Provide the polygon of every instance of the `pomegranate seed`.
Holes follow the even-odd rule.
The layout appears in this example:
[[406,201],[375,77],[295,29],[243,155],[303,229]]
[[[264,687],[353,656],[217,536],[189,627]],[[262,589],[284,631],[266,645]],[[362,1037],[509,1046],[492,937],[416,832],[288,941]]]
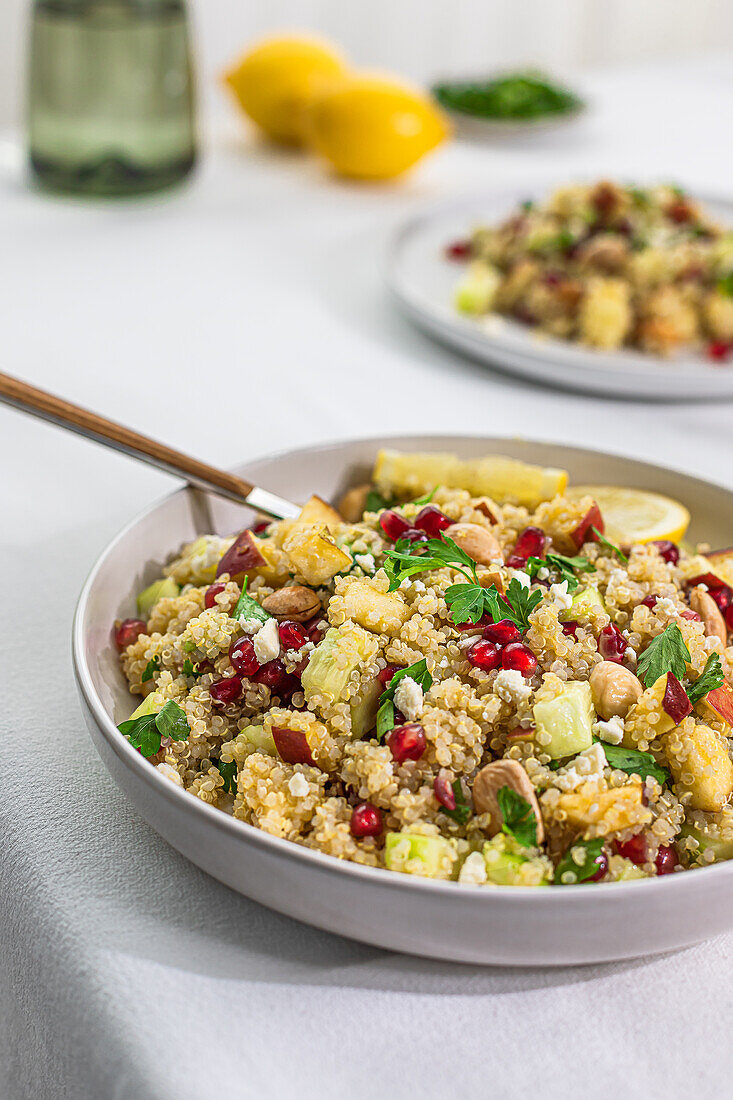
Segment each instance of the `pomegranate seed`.
[[488,615],[484,615],[475,623],[468,621],[458,624],[452,624],[456,630],[461,632],[480,631],[492,623]]
[[674,847],[670,845],[663,845],[659,847],[655,861],[655,865],[657,870],[657,874],[660,875],[672,873],[679,863],[679,859],[676,851]]
[[419,760],[426,749],[426,740],[422,725],[415,723],[411,723],[393,728],[386,736],[385,740],[395,760],[399,763],[409,760]]
[[587,541],[597,541],[598,537],[591,528],[596,528],[596,530],[602,534],[605,530],[605,525],[598,505],[595,502],[574,530],[570,533],[570,537],[574,544],[578,549]]
[[221,582],[216,582],[207,588],[204,599],[204,604],[206,609],[210,609],[216,606],[216,602],[215,597],[225,590],[226,585]]
[[409,531],[411,526],[403,517],[392,509],[382,512],[379,518],[379,524],[387,538],[394,542],[404,535]]
[[598,649],[600,654],[604,660],[621,664],[626,650],[629,644],[615,625],[611,624],[601,630],[598,641]]
[[227,679],[223,679],[211,685],[209,689],[212,702],[215,706],[224,707],[234,702],[240,697],[242,690],[242,684],[240,676],[234,676]]
[[520,642],[515,642],[505,647],[501,653],[501,664],[503,669],[517,670],[525,677],[531,677],[537,669],[537,661],[535,656],[525,644]]
[[260,663],[256,656],[253,643],[250,638],[242,638],[235,642],[230,649],[229,654],[230,661],[239,674],[247,677],[251,677],[260,669]]
[[318,625],[322,620],[320,615],[304,624],[309,640],[316,646],[322,639],[324,632]]
[[723,614],[731,604],[733,597],[733,590],[727,586],[719,586],[717,587],[712,587],[708,589],[708,594],[716,604]]
[[283,664],[278,658],[262,665],[254,677],[255,681],[269,687],[273,692],[284,686],[288,678],[286,671]]
[[260,534],[267,530],[267,529],[271,521],[262,521],[253,525],[250,529],[255,535]]
[[603,879],[608,869],[608,858],[605,852],[601,851],[595,861],[598,868],[597,872],[592,876],[583,881],[585,882],[597,882]]
[[483,629],[483,638],[501,646],[507,645],[521,640],[521,633],[514,623],[509,620],[505,619],[495,623],[490,623]]
[[351,818],[350,827],[352,835],[358,838],[369,836],[378,836],[382,831],[382,815],[380,810],[369,803],[363,802],[354,807]]
[[447,809],[452,810],[456,809],[456,800],[455,793],[452,786],[453,778],[452,773],[445,768],[441,768],[436,776],[434,780],[433,787],[435,796],[438,802]]
[[690,714],[693,708],[683,686],[672,672],[668,672],[664,696],[662,702],[662,707],[671,719],[677,724]]
[[685,586],[687,589],[703,584],[708,588],[715,588],[721,586],[721,579],[713,573],[708,572],[698,575],[685,581]]
[[733,630],[733,604],[726,609],[724,616],[725,620],[728,630]]
[[514,568],[522,568],[530,556],[543,557],[547,540],[543,531],[537,527],[530,526],[520,532],[512,552],[507,561],[507,565]]
[[564,634],[577,638],[577,632],[579,628],[579,624],[577,621],[570,620],[560,624]]
[[471,242],[468,240],[458,240],[451,243],[445,247],[445,257],[454,261],[465,261],[471,254]]
[[616,853],[638,865],[644,864],[647,860],[648,848],[646,838],[641,834],[636,834],[625,841],[614,840],[613,846]]
[[701,616],[696,612],[691,609],[686,609],[680,612],[680,617],[681,617],[689,621],[702,621]]
[[399,709],[395,707],[394,710],[394,718],[395,726],[403,726],[408,722],[405,716]]
[[713,341],[708,344],[707,350],[707,354],[710,359],[717,361],[726,361],[728,358],[733,347],[733,344],[722,341]]
[[670,564],[676,565],[679,560],[679,550],[676,544],[669,540],[653,540],[652,545],[656,547],[657,551],[664,561]]
[[400,537],[411,543],[427,542],[430,536],[424,531],[420,529],[411,527]]
[[479,640],[469,647],[466,654],[467,658],[473,667],[479,668],[487,672],[492,670],[498,667],[501,659],[499,649],[493,642],[486,640]]
[[402,671],[402,666],[388,665],[378,673],[379,682],[386,687],[390,682],[392,678],[397,672]]
[[278,627],[278,631],[280,640],[285,649],[289,649],[300,650],[309,640],[307,631],[300,623],[289,621],[282,621]]
[[645,606],[652,610],[655,607],[659,597],[655,595],[649,595],[640,602],[640,606]]
[[453,521],[448,518],[441,510],[434,505],[426,505],[417,515],[414,522],[414,526],[426,532],[432,538],[438,538],[441,531],[452,525]]
[[138,637],[146,632],[147,628],[147,623],[141,620],[129,619],[125,619],[115,628],[114,635],[114,639],[117,646],[121,651],[136,641]]

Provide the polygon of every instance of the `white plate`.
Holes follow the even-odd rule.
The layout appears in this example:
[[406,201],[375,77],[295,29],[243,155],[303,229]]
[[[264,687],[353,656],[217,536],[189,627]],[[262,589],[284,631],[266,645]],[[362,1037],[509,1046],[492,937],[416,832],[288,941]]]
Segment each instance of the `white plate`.
[[[596,351],[539,334],[516,322],[496,315],[481,321],[463,317],[451,306],[455,288],[466,266],[445,258],[445,245],[467,237],[474,226],[498,222],[525,199],[536,198],[548,192],[553,185],[528,185],[525,191],[499,190],[437,206],[405,223],[397,233],[388,252],[387,280],[402,309],[416,324],[438,340],[503,371],[555,386],[623,396],[661,400],[676,399],[705,399],[733,396],[733,360],[720,366],[698,355],[686,354],[666,360],[631,350],[615,352]],[[704,199],[705,205],[718,220],[733,227],[733,202]]]
[[[556,965],[619,959],[681,947],[722,932],[733,924],[733,862],[647,881],[551,888],[486,888],[439,882],[351,864],[269,835],[227,815],[179,789],[142,758],[115,727],[134,709],[111,637],[113,620],[134,614],[134,594],[158,575],[162,565],[182,544],[210,531],[226,535],[252,522],[253,514],[228,502],[183,489],[167,497],[130,523],[109,545],[94,566],[78,601],[73,630],[74,667],[86,722],[102,760],[145,820],[179,851],[218,880],[265,905],[319,927],[378,946],[447,960],[513,965]],[[679,498],[693,513],[691,537],[729,546],[733,524],[733,492],[711,484],[646,463],[560,445],[488,438],[439,436],[386,438],[339,443],[264,458],[237,471],[277,493],[302,501],[314,492],[333,500],[347,484],[366,480],[378,447],[456,452],[465,458],[498,452],[527,461],[568,468],[573,481],[607,482],[654,490]]]

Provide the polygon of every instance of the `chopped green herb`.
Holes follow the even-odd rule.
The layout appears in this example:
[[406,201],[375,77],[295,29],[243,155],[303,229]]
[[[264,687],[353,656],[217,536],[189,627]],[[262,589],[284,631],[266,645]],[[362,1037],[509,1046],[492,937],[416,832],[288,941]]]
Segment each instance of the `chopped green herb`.
[[412,502],[414,505],[421,506],[431,503],[434,497],[438,487],[435,487],[427,494],[420,498],[416,499]]
[[591,526],[591,530],[595,535],[598,542],[599,542],[619,558],[624,564],[628,564],[628,557],[613,543],[604,536],[595,526]]
[[685,674],[686,664],[690,659],[690,654],[679,627],[676,623],[668,625],[662,633],[652,640],[638,659],[637,674],[646,687],[650,687],[659,677],[668,672],[672,672],[675,677],[681,681]]
[[240,597],[234,610],[231,617],[240,622],[243,622],[249,619],[255,619],[263,624],[273,617],[263,608],[259,602],[247,593],[248,578],[245,577]]
[[733,272],[730,272],[718,280],[716,285],[719,292],[724,295],[729,297],[733,297]]
[[[601,837],[586,841],[578,841],[571,846],[560,860],[555,870],[554,885],[571,885],[580,883],[594,876],[599,870],[598,861],[603,849],[604,839]],[[574,851],[581,856],[580,863],[573,857]],[[565,881],[565,875],[573,875],[572,881]]]
[[400,670],[393,675],[387,687],[381,696],[377,715],[376,726],[377,740],[382,741],[387,732],[394,728],[395,722],[394,694],[397,687],[402,679],[409,677],[421,686],[424,692],[432,686],[433,680],[424,658],[417,662]]
[[694,683],[687,688],[687,694],[690,702],[694,705],[698,702],[712,690],[719,688],[724,682],[724,676],[719,655],[714,652],[709,655],[702,673]]
[[551,573],[559,574],[560,580],[568,582],[568,591],[575,591],[579,585],[575,572],[588,572],[595,571],[595,566],[586,558],[582,556],[568,557],[564,555],[554,553],[542,558],[532,556],[528,559],[526,571],[530,577],[534,578],[541,568],[548,569]]
[[525,200],[520,203],[520,209],[525,213],[529,212],[534,208],[535,204],[533,200]]
[[530,71],[504,75],[484,81],[468,81],[446,82],[435,85],[432,89],[433,94],[440,104],[448,109],[476,117],[505,120],[528,120],[550,115],[564,114],[581,108],[584,104],[579,97],[567,89],[550,81],[540,73]]
[[663,767],[658,765],[652,754],[626,748],[620,745],[612,745],[601,741],[609,767],[631,774],[638,774],[642,780],[651,776],[662,785],[669,780],[669,772]]
[[216,759],[213,763],[219,771],[224,781],[223,789],[225,793],[229,793],[235,796],[237,789],[237,761],[225,762]]
[[186,652],[191,653],[196,647],[196,643],[189,639],[182,643],[182,649]]
[[172,700],[168,700],[159,713],[143,715],[136,719],[123,722],[118,725],[120,732],[146,757],[152,757],[160,750],[161,736],[169,737],[173,740],[186,740],[190,733],[185,711]]
[[188,676],[193,676],[197,674],[199,666],[191,661],[190,658],[185,658],[182,669],[183,675]]
[[[446,591],[445,598],[450,609],[453,622],[457,625],[466,622],[477,623],[488,608],[487,599],[488,590],[476,583],[450,585]],[[496,592],[495,586],[491,588]]]
[[155,673],[160,670],[160,656],[155,656],[147,663],[141,677],[141,682],[144,683],[152,679]]
[[460,779],[456,779],[452,784],[452,788],[455,796],[456,806],[453,810],[440,806],[440,812],[448,816],[460,824],[465,824],[470,817],[472,812],[470,803],[466,799],[464,795],[462,784]]
[[537,843],[537,822],[536,817],[529,802],[508,785],[499,789],[497,796],[498,805],[503,818],[502,831],[513,838],[523,847],[534,847]]
[[405,578],[420,573],[450,566],[457,569],[470,581],[477,583],[477,579],[475,562],[450,538],[441,535],[441,539],[431,539],[423,543],[411,543],[404,539],[399,539],[393,549],[385,551],[385,570],[390,580],[390,591],[394,591]]
[[375,513],[391,507],[393,501],[383,497],[380,493],[375,490],[370,490],[366,497],[365,508],[365,512]]

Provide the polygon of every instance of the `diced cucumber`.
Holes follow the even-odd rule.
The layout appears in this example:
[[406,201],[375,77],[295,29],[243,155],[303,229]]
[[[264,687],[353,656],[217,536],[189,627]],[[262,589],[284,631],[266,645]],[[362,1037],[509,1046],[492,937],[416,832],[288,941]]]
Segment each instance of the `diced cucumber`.
[[153,608],[160,599],[168,597],[177,597],[180,591],[179,586],[169,577],[155,581],[140,593],[137,597],[137,608],[140,615],[148,619]]
[[364,687],[356,702],[352,702],[351,707],[352,739],[362,739],[366,733],[374,727],[380,698],[384,689],[379,680],[376,679]]
[[476,263],[471,266],[455,292],[455,306],[460,312],[471,315],[485,314],[491,310],[501,281],[501,277],[495,268],[484,263]]
[[713,854],[715,862],[733,859],[733,841],[714,837],[707,835],[693,825],[684,823],[680,831],[680,840],[690,837],[698,842],[698,847],[692,851],[687,850],[687,859],[694,861],[701,853],[708,852]]
[[388,869],[432,878],[449,879],[452,875],[457,857],[455,845],[448,839],[438,836],[429,836],[405,832],[387,833],[385,840],[385,864]]
[[546,857],[526,855],[514,840],[503,833],[499,833],[483,845],[482,852],[486,867],[488,881],[496,885],[536,886],[549,884],[551,873],[551,865]]
[[542,751],[548,753],[553,760],[576,755],[593,744],[593,724],[595,716],[590,685],[587,681],[574,681],[565,684],[561,692],[553,699],[536,703],[533,709],[537,736],[540,732],[550,736],[549,744],[539,743]]
[[572,599],[572,603],[570,608],[560,613],[559,617],[560,621],[574,621],[589,614],[592,609],[597,608],[601,610],[606,610],[604,602],[598,589],[592,585],[578,589]]
[[130,716],[129,720],[134,720],[143,716],[156,713],[161,709],[160,705],[156,704],[153,699],[155,692],[151,692]]
[[344,624],[339,627],[331,627],[313,652],[301,678],[304,692],[308,701],[316,695],[322,696],[332,703],[343,700],[352,673],[375,656],[378,646],[376,638],[358,626]]
[[248,725],[241,732],[246,741],[250,744],[258,751],[277,758],[278,754],[274,739],[271,732],[265,730],[263,726],[255,725]]

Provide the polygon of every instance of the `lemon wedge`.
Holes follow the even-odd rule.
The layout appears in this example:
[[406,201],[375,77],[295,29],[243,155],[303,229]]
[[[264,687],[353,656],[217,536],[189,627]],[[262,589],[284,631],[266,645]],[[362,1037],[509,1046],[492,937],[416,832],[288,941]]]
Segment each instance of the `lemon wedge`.
[[338,51],[328,43],[317,39],[303,36],[269,38],[259,43],[244,55],[223,77],[241,107],[268,136],[277,141],[290,144],[304,144],[303,126],[306,105],[322,83],[345,72],[346,66]]
[[445,118],[425,93],[399,82],[372,75],[355,73],[323,85],[311,100],[307,110],[307,130],[311,146],[326,159],[339,174],[360,179],[387,179],[400,175],[441,142],[450,131]]
[[565,495],[574,499],[589,495],[597,502],[604,520],[606,538],[620,545],[629,545],[663,539],[679,542],[684,536],[690,521],[690,513],[681,503],[668,497],[652,492],[630,488],[602,485],[572,486]]

